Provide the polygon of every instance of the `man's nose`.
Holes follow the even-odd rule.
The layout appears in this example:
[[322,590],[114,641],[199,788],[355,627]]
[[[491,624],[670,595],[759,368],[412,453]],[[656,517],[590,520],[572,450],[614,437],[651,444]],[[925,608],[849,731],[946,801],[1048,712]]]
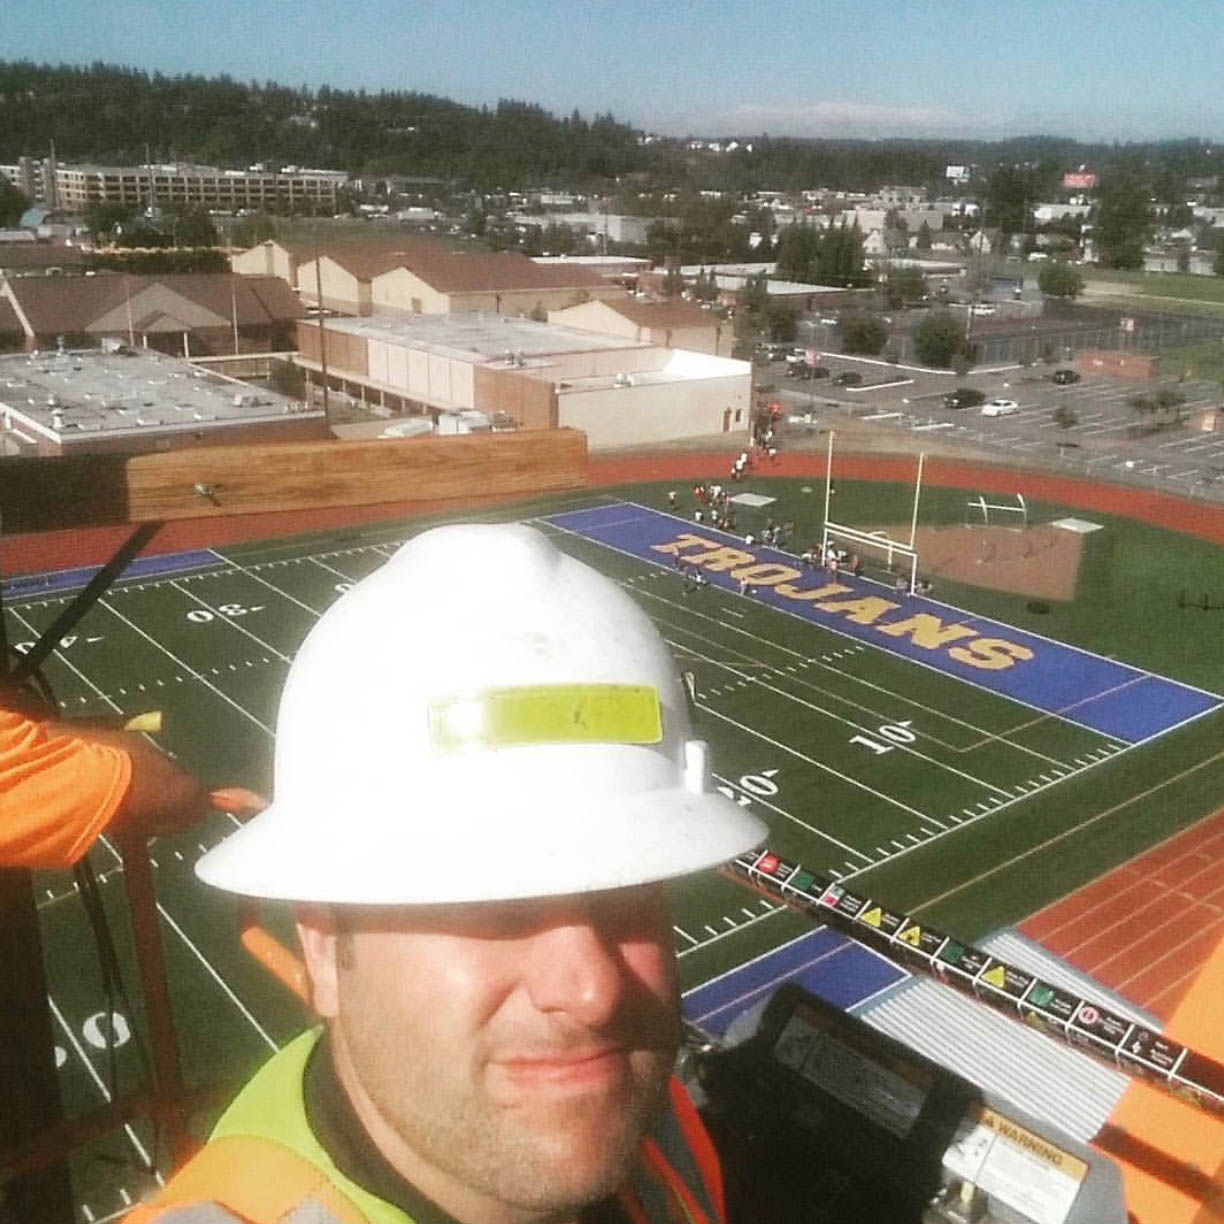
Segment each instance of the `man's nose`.
[[590,915],[574,914],[537,933],[531,949],[528,984],[533,1005],[541,1012],[564,1013],[584,1027],[596,1029],[610,1022],[620,1007],[626,991],[628,970],[619,947]]

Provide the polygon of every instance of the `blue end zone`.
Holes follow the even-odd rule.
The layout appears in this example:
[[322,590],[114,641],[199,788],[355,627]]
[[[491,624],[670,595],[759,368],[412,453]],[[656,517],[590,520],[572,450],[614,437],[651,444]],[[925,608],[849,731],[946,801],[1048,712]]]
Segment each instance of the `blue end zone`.
[[[813,603],[802,595],[831,581],[823,571],[804,570],[792,555],[757,545],[748,551],[740,538],[642,506],[624,503],[547,516],[543,521],[661,567],[673,566],[674,554],[657,549],[688,536],[679,555],[693,559],[722,546],[750,552],[758,565],[769,563],[794,569],[794,578],[756,587],[754,599],[875,647],[925,665],[1034,708],[1127,743],[1139,743],[1224,704],[1219,696],[918,596],[897,593],[879,584],[839,574],[836,581],[848,590]],[[731,569],[704,571],[710,583],[734,591],[740,587]],[[932,634],[959,629],[964,633],[932,644]],[[908,621],[912,626],[902,635],[889,635],[887,628]],[[918,629],[914,617],[922,617],[927,643]],[[853,606],[855,600],[872,599],[873,607]]]
[[[0,589],[5,597],[22,598],[51,595],[84,587],[102,567],[90,566],[17,577],[0,582]],[[224,560],[210,550],[193,550],[183,552],[136,559],[125,568],[119,581],[161,576],[224,564]]]
[[885,988],[909,977],[907,972],[859,944],[823,926],[685,993],[682,1001],[685,1018],[714,1036],[722,1036],[733,1019],[776,990],[783,982],[792,981],[831,1004],[848,1011]]

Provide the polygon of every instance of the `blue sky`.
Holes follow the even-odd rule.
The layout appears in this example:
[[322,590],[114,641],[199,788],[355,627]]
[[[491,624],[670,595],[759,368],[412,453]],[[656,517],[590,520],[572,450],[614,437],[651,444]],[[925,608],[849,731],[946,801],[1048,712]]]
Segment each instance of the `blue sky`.
[[510,97],[535,101],[555,112],[612,110],[618,118],[668,133],[998,137],[1037,132],[1111,141],[1224,134],[1219,6],[1190,0],[1032,0],[1015,6],[994,0],[759,0],[754,4],[724,0],[573,0],[568,4],[545,0],[173,0],[0,0],[0,57],[76,63],[98,60],[169,72],[222,73],[295,85],[415,89],[478,105]]

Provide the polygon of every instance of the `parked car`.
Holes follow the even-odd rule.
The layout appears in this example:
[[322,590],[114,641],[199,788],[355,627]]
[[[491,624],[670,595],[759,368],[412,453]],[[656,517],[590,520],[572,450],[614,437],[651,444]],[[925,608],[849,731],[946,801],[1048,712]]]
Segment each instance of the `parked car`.
[[1081,375],[1073,369],[1067,368],[1062,368],[1055,371],[1052,376],[1052,381],[1057,385],[1061,386],[1074,384],[1081,380]]
[[986,303],[976,303],[971,308],[971,313],[975,316],[993,316],[996,312],[996,306]]
[[983,403],[986,398],[984,393],[974,388],[966,387],[960,387],[945,395],[943,402],[945,407],[951,409],[962,409],[976,406]]
[[1017,401],[1005,398],[994,398],[984,404],[981,410],[982,415],[988,417],[996,417],[1010,415],[1018,412],[1020,407]]
[[860,372],[851,370],[841,372],[835,377],[834,381],[837,385],[849,387],[858,386],[862,384],[862,376]]
[[804,363],[796,363],[788,366],[787,373],[789,377],[805,380],[828,378],[830,374],[829,368],[822,366],[809,366]]

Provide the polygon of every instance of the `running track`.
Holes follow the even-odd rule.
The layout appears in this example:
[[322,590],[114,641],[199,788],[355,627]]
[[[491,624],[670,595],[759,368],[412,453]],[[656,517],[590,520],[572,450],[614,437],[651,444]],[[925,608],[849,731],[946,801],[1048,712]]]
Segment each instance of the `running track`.
[[1100,877],[1028,918],[1018,929],[1054,953],[1163,1020],[1169,1019],[1194,977],[1224,935],[1224,809]]

